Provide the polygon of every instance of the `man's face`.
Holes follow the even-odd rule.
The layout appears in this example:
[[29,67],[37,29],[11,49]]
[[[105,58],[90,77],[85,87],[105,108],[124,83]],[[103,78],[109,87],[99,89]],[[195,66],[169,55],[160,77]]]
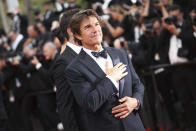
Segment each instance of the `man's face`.
[[30,49],[27,45],[24,49],[24,51],[23,51],[26,57],[28,58],[34,55],[35,55],[36,51],[36,49]]
[[89,16],[88,19],[84,19],[81,23],[80,28],[80,34],[77,34],[76,36],[80,41],[81,39],[82,44],[85,48],[92,49],[93,49],[97,46],[100,46],[101,44],[103,35],[102,32],[100,24],[96,17],[92,16]]
[[0,70],[2,70],[6,65],[6,63],[5,59],[0,59]]
[[15,36],[14,31],[13,33],[12,31],[8,33],[8,38],[12,41],[16,40],[15,39]]
[[48,46],[44,46],[43,49],[43,54],[45,58],[45,60],[51,60],[53,56],[54,52],[55,51]]
[[35,31],[33,26],[29,26],[27,29],[28,36],[31,38],[36,38],[37,36],[37,32]]

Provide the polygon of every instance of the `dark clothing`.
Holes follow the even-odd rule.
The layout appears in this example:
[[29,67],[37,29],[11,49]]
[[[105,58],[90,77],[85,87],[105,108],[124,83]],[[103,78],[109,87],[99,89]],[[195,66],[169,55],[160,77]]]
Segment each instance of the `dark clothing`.
[[[24,102],[25,104],[23,110],[25,111],[23,112],[25,119],[25,130],[31,130],[31,126],[30,119],[29,119],[32,114],[30,114],[33,112],[33,115],[36,115],[37,112],[38,114],[37,116],[43,126],[43,127],[45,130],[49,130],[56,129],[59,122],[59,118],[56,112],[56,104],[55,93],[51,93],[53,92],[49,93],[39,93],[30,97],[26,97],[26,99]],[[53,88],[52,82],[50,80],[49,73],[49,69],[55,60],[57,56],[57,54],[52,61],[44,61],[42,62],[42,66],[38,69],[34,68],[36,67],[30,63],[30,60],[25,60],[18,66],[18,70],[22,73],[25,73],[29,82],[28,90],[36,92],[39,91],[45,91],[52,90]],[[33,107],[35,107],[33,109],[31,108],[30,110],[28,106]],[[34,103],[33,106],[28,104],[30,103]],[[35,109],[34,111],[31,110]],[[27,112],[32,112],[30,113]]]
[[124,36],[125,40],[130,41],[134,41],[134,27],[133,23],[132,25],[133,21],[130,16],[125,16],[123,20],[123,21],[118,25],[124,29],[124,32],[122,36]]
[[[4,73],[0,72],[0,120],[6,120],[7,118],[7,116],[4,105],[3,100],[1,87],[3,83],[3,74]],[[1,130],[1,126],[0,128]]]
[[19,42],[19,43],[15,50],[12,50],[14,53],[15,54],[21,53],[23,50],[24,42],[27,40],[24,38],[20,41]]
[[53,10],[50,10],[46,11],[43,17],[42,23],[43,22],[45,26],[47,31],[50,31],[51,26],[53,21],[58,19],[57,15],[56,14]]
[[172,35],[168,30],[164,29],[163,29],[160,35],[159,40],[157,51],[160,57],[159,63],[162,64],[170,63],[169,62],[169,58],[168,54],[170,45],[170,39]]
[[120,27],[124,30],[124,34],[123,32],[120,36],[117,37],[123,36],[127,41],[133,41],[134,39],[134,27],[132,23],[134,22],[132,21],[131,17],[127,16],[125,16],[123,20],[120,22],[117,21],[112,19],[112,16],[109,20],[109,22],[112,26],[113,27],[115,28]]
[[178,37],[181,38],[182,42],[182,48],[179,50],[182,52],[178,52],[178,55],[182,55],[184,57],[189,58],[187,59],[192,60],[196,59],[196,38],[193,33],[194,32],[193,28],[193,24],[189,21],[186,21],[186,22],[183,26],[182,30]]
[[76,122],[76,118],[77,119],[74,112],[75,109],[73,109],[74,107],[75,102],[70,88],[67,83],[67,80],[64,75],[64,71],[65,69],[72,61],[77,55],[69,46],[67,46],[64,52],[60,55],[59,56],[54,64],[50,70],[51,70],[52,74],[52,78],[57,89],[56,96],[57,100],[57,104],[58,112],[63,124],[64,128],[65,131],[78,131],[78,126]]
[[[118,99],[125,96],[133,97],[139,100],[142,106],[143,98],[144,88],[133,68],[132,64],[127,55],[124,51],[111,48],[106,48],[106,49],[112,60],[114,65],[121,62],[127,65],[127,69],[128,75],[119,81],[120,87],[119,92],[109,78],[106,77],[106,75],[94,60],[83,50],[82,50],[78,56],[66,69],[65,74],[68,80],[68,83],[71,87],[74,96],[77,102],[78,106],[77,112],[80,114],[78,118],[80,122],[79,125],[82,130],[87,131],[111,131],[109,130],[118,131],[128,131],[132,130],[137,131],[143,131],[144,129],[138,113],[137,111],[134,111],[128,116],[124,119],[120,120],[119,118],[115,118],[111,112],[113,107],[119,105]],[[119,93],[119,98],[118,98],[117,93]]]

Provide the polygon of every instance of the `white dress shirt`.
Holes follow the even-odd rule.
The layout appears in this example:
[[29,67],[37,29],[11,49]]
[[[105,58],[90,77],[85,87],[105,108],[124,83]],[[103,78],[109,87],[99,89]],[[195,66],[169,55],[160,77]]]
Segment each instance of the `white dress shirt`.
[[177,38],[177,36],[173,35],[170,40],[169,53],[168,52],[169,56],[169,59],[171,64],[181,63],[189,61],[185,58],[181,57],[180,57],[176,54],[178,54],[179,47],[180,49],[182,47],[182,43],[181,39]]
[[22,34],[19,34],[16,38],[16,39],[11,45],[12,50],[14,50],[15,51],[19,44],[22,39],[24,38]]
[[[107,52],[107,59],[103,58],[104,57],[99,57],[97,58],[90,53],[95,50],[90,50],[86,48],[83,47],[83,49],[94,61],[95,59],[95,61],[103,71],[105,74],[106,72],[106,63],[108,60],[108,64],[109,68],[112,68],[113,67],[113,63],[111,58]],[[118,91],[119,89],[119,82],[117,82],[111,77],[107,75],[106,77],[108,77],[110,79],[117,89]],[[101,50],[99,51],[100,53],[103,49],[101,46]]]
[[68,46],[78,54],[80,53],[81,49],[82,48],[69,42],[67,42],[67,46]]

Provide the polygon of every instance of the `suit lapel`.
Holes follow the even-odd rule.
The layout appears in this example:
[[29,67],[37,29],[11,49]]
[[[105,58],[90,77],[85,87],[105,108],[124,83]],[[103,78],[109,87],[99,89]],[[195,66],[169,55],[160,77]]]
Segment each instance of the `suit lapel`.
[[72,49],[68,46],[67,46],[65,50],[66,51],[68,51],[66,52],[73,56],[77,56],[78,54]]
[[[105,48],[110,56],[112,60],[113,64],[113,66],[114,66],[120,62],[121,62],[117,52],[116,53],[113,49],[112,51],[112,48]],[[124,78],[120,80],[119,83],[119,97],[121,98],[122,97],[124,85],[125,79]]]
[[92,58],[82,49],[80,53],[81,55],[80,61],[93,73],[98,77],[101,78],[106,75],[96,62],[92,59],[94,58]]

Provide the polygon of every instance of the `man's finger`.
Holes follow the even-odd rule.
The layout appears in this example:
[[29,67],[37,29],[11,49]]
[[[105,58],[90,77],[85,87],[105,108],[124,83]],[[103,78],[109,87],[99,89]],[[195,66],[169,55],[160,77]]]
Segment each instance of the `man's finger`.
[[121,112],[115,115],[115,117],[120,117],[125,115],[128,114],[128,111],[125,111]]
[[126,67],[125,67],[121,69],[122,74],[126,69]]
[[119,62],[121,63],[116,64],[114,67],[114,68],[118,68],[124,63]]
[[120,116],[120,119],[123,119],[127,117],[130,113],[127,113],[122,116]]
[[127,108],[125,107],[118,109],[112,111],[113,114],[125,111],[127,111]]
[[119,98],[119,102],[125,102],[127,100],[127,96],[124,97],[120,99]]
[[121,79],[127,75],[128,73],[129,72],[124,72],[126,73],[121,74]]
[[127,66],[128,65],[126,65],[122,63],[118,68],[122,69],[123,68]]
[[121,108],[126,107],[126,104],[122,103],[124,104],[121,104],[113,108],[112,107],[112,111],[117,110]]

